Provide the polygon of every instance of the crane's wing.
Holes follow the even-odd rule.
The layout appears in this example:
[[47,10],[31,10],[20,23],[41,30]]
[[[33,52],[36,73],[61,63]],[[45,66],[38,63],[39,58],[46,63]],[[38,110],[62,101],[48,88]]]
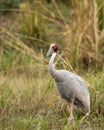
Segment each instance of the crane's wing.
[[72,76],[68,79],[70,80],[66,80],[68,81],[70,85],[68,85],[72,88],[75,95],[76,102],[77,101],[79,101],[79,105],[81,103],[84,105],[81,105],[88,109],[90,108],[90,97],[87,85],[83,79],[77,75],[72,73]]

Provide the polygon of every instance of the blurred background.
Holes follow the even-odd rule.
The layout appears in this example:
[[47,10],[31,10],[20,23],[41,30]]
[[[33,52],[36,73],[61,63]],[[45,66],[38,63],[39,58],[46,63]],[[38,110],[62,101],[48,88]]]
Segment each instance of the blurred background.
[[32,129],[41,130],[62,130],[67,129],[67,118],[69,114],[68,108],[66,102],[62,99],[60,97],[55,86],[54,80],[52,78],[48,70],[48,66],[49,58],[46,58],[46,53],[51,43],[56,42],[60,48],[59,53],[55,61],[56,67],[58,69],[66,69],[76,73],[82,77],[86,80],[88,84],[91,97],[91,115],[80,125],[78,122],[82,115],[76,109],[75,119],[78,124],[73,128],[82,130],[86,128],[91,129],[97,129],[102,130],[104,126],[104,118],[103,120],[104,112],[104,68],[104,0],[36,0],[0,0],[0,118],[0,129],[15,130],[34,130]]

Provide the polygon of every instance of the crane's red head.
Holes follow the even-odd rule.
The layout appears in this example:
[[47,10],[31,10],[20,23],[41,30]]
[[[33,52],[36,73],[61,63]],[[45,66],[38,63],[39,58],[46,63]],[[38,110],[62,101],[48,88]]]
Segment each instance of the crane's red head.
[[48,49],[47,56],[48,56],[52,53],[57,53],[59,49],[58,45],[56,43],[52,43],[50,46],[49,51]]
[[57,44],[53,44],[52,47],[54,53],[57,53],[59,49]]

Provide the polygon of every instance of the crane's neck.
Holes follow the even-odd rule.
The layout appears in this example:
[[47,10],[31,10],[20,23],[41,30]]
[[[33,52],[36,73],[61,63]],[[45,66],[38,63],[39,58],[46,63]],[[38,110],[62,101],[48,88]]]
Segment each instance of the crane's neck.
[[49,66],[50,74],[51,72],[52,76],[56,76],[55,75],[56,69],[55,71],[54,64],[53,63],[55,58],[57,54],[58,53],[53,53],[49,62]]

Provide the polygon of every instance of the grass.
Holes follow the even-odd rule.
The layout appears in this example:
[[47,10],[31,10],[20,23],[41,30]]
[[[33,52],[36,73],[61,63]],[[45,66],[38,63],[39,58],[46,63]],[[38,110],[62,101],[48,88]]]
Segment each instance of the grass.
[[[57,4],[56,0],[51,0],[53,1],[49,4],[45,1],[36,1],[28,5],[28,1],[20,5],[20,9],[8,9],[13,13],[5,15],[1,14],[0,29],[0,35],[1,33],[0,42],[0,129],[7,130],[34,130],[32,129],[41,130],[68,130],[72,129],[75,130],[79,129],[84,130],[103,130],[104,128],[104,100],[103,102],[104,97],[103,93],[104,89],[104,73],[103,54],[104,38],[103,23],[99,18],[100,12],[103,6],[97,4],[95,0],[89,3],[85,1],[79,2],[75,0],[68,5],[65,5],[65,2]],[[81,112],[75,108],[75,125],[68,125],[67,120],[69,113],[68,107],[66,103],[59,95],[55,86],[55,83],[50,74],[48,70],[48,65],[49,59],[46,59],[45,55],[49,47],[50,42],[58,42],[60,47],[59,55],[57,57],[55,64],[58,66],[55,68],[70,70],[78,74],[82,77],[88,82],[91,99],[91,111],[90,116],[81,123],[80,124],[80,120],[83,116]],[[7,11],[5,8],[3,11]],[[103,14],[103,11],[100,13]]]
[[91,113],[89,117],[81,124],[79,122],[82,116],[75,108],[75,119],[76,123],[75,126],[70,126],[67,125],[67,119],[69,115],[68,107],[63,99],[62,100],[57,92],[54,82],[48,72],[47,73],[45,69],[43,69],[41,73],[46,73],[43,78],[42,75],[38,73],[36,77],[32,76],[28,77],[26,70],[25,72],[21,74],[16,74],[13,72],[6,75],[2,74],[4,73],[0,73],[0,80],[1,78],[0,87],[0,117],[1,115],[0,124],[0,129],[19,129],[23,130],[34,129],[39,130],[58,129],[56,130],[65,129],[71,129],[71,127],[75,129],[79,128],[83,130],[84,129],[103,129],[104,121],[103,117],[104,111],[103,112],[104,106],[103,97],[103,93],[104,78],[103,80],[104,75],[103,72],[88,72],[85,74],[83,73],[82,77],[87,81],[91,84],[90,85],[94,86],[96,93],[91,90],[93,89],[90,90],[91,98]]

